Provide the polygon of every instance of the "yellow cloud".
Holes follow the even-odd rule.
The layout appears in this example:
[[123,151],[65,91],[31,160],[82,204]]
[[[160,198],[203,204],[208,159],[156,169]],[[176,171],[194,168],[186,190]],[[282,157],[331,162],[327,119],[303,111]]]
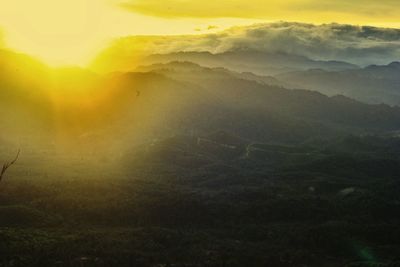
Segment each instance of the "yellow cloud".
[[[31,54],[53,65],[73,64],[86,65],[104,47],[113,39],[125,36],[138,35],[176,35],[200,33],[194,29],[199,29],[205,32],[214,32],[238,25],[246,25],[268,21],[296,21],[313,23],[334,22],[356,24],[370,24],[378,26],[393,27],[400,26],[400,0],[382,0],[378,1],[366,0],[238,0],[34,0],[0,0],[0,26],[4,34],[4,46],[25,53]],[[2,39],[0,33],[0,47],[2,47]],[[212,27],[207,27],[214,24],[219,29]]]
[[[244,26],[237,26],[226,30],[205,34],[176,35],[164,36],[131,36],[118,39],[109,47],[101,52],[92,63],[92,68],[98,71],[105,72],[118,70],[129,71],[138,65],[142,65],[152,61],[152,54],[165,54],[187,52],[201,52],[201,62],[209,62],[208,54],[223,54],[228,52],[253,51],[267,53],[278,53],[298,55],[318,60],[341,60],[364,66],[372,64],[386,64],[400,57],[400,29],[382,28],[335,23],[318,25],[305,23],[281,22],[274,23],[263,23]],[[184,53],[176,56],[166,57],[169,61],[176,60],[191,61],[194,57],[186,57]]]
[[199,17],[203,18],[226,17],[251,18],[258,18],[278,20],[294,20],[312,22],[330,22],[334,21],[339,22],[357,23],[374,22],[384,23],[391,22],[399,22],[400,1],[396,0],[383,0],[379,1],[371,0],[294,0],[217,0],[205,0],[201,1],[185,0],[132,0],[119,3],[123,7],[134,12],[152,16],[172,18]]
[[[253,24],[254,20],[236,19],[200,19],[172,20],[163,18],[151,17],[133,13],[119,7],[120,0],[14,0],[8,1],[0,0],[0,27],[4,33],[4,42],[7,47],[20,52],[31,54],[52,65],[76,64],[84,65],[114,38],[131,35],[150,35],[184,34],[193,33],[195,28],[203,29],[209,25],[216,25],[222,28],[226,28],[235,25]],[[2,38],[0,33],[0,48]]]

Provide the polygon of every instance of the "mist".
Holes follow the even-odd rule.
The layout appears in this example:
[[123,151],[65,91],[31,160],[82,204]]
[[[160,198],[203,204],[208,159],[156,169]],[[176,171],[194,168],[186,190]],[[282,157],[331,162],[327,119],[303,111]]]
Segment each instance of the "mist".
[[183,266],[391,266],[398,263],[400,208],[399,204],[400,140],[400,96],[399,30],[336,24],[318,25],[281,22],[234,28],[214,34],[186,36],[132,36],[118,39],[87,67],[51,67],[31,56],[7,49],[0,50],[0,161],[3,167],[0,182],[0,267],[23,266]]

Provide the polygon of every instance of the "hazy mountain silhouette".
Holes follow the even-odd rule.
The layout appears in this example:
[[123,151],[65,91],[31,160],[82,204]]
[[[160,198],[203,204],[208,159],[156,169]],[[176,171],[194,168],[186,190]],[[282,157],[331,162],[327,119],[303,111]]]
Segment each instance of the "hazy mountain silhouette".
[[[208,68],[186,62],[174,62],[169,64],[158,64],[139,68],[140,72],[116,73],[99,76],[82,69],[64,69],[43,77],[35,76],[35,79],[52,81],[51,85],[62,83],[48,91],[48,84],[44,83],[38,87],[43,99],[60,99],[52,104],[39,104],[23,95],[17,95],[24,106],[44,106],[43,117],[55,119],[58,128],[64,129],[75,137],[91,135],[95,130],[102,134],[105,141],[108,134],[117,135],[121,142],[131,139],[138,143],[142,140],[196,131],[204,133],[223,130],[248,139],[261,141],[274,140],[296,141],[318,136],[330,136],[339,132],[383,132],[396,130],[400,122],[400,109],[382,105],[368,105],[342,97],[328,97],[316,92],[304,90],[290,90],[283,88],[275,78],[235,72],[220,68]],[[50,119],[48,128],[56,127]],[[3,87],[3,92],[8,92],[7,87]],[[19,80],[17,75],[12,79]]]
[[392,105],[400,105],[400,62],[393,62],[387,65],[373,65],[360,69],[334,72],[320,69],[287,73],[275,76],[284,83],[286,87],[295,88],[299,88],[315,90],[328,95],[342,94],[355,99],[369,103],[386,103]]
[[236,51],[232,51],[216,54],[212,54],[208,52],[183,52],[161,55],[152,55],[145,59],[145,62],[154,63],[166,63],[172,61],[190,61],[204,66],[213,67],[225,67],[232,70],[242,72],[250,72],[261,75],[270,75],[282,73],[299,70],[306,70],[316,68],[320,68],[328,70],[345,70],[358,68],[356,65],[339,61],[320,61],[312,60],[304,56],[300,56],[296,55],[279,52],[274,53],[248,50],[240,50]]

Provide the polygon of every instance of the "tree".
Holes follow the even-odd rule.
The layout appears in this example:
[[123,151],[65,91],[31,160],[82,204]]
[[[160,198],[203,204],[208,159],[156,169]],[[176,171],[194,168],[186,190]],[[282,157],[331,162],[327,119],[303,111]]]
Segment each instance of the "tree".
[[5,173],[8,169],[10,167],[14,164],[15,164],[18,159],[20,152],[20,150],[18,150],[16,157],[10,162],[6,162],[8,163],[3,164],[3,166],[1,170],[0,177],[0,182],[1,182],[3,178]]

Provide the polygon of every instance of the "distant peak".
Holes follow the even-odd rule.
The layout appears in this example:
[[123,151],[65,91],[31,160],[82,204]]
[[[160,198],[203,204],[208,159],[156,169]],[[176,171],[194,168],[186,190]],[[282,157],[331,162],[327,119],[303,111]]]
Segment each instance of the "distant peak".
[[394,61],[389,64],[388,65],[388,66],[398,68],[400,68],[400,62],[398,61]]
[[392,62],[387,65],[377,65],[375,64],[367,66],[365,69],[370,70],[374,70],[384,68],[391,68],[400,69],[400,62],[398,61],[394,61]]

